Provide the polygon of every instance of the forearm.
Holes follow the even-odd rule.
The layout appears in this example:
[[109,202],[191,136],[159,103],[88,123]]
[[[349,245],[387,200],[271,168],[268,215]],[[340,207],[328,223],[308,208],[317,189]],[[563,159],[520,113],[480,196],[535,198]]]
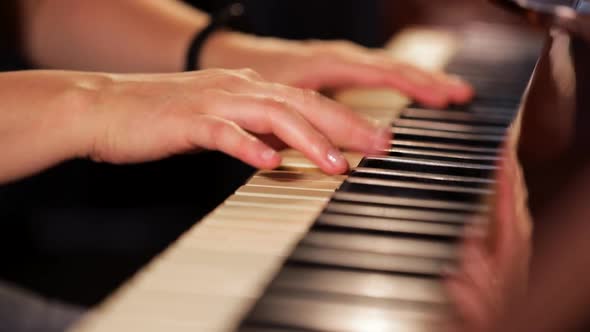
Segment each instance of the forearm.
[[30,71],[26,72],[5,73],[0,75],[0,98],[3,102],[0,106],[0,183],[18,179],[38,172],[66,160],[84,155],[91,145],[92,129],[89,123],[81,120],[87,110],[91,98],[99,88],[101,81],[100,76],[63,72]]
[[33,63],[43,68],[50,68],[118,72],[174,72],[183,70],[185,53],[192,36],[208,24],[209,19],[207,15],[177,1],[171,0],[132,0],[110,1],[76,0],[25,0],[23,4],[23,23],[25,52]]

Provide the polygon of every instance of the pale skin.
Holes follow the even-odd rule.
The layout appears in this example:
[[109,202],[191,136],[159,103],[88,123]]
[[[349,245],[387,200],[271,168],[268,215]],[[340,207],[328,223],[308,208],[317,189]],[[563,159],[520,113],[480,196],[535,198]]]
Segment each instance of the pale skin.
[[[280,163],[280,157],[253,134],[272,134],[288,145],[300,150],[326,172],[332,174],[346,172],[347,166],[338,148],[375,152],[384,146],[389,135],[385,129],[376,127],[347,109],[307,89],[330,88],[346,85],[383,86],[400,89],[426,104],[437,105],[468,100],[473,93],[467,85],[452,77],[442,74],[430,74],[405,64],[396,63],[383,54],[346,43],[298,42],[256,37],[238,33],[222,32],[215,34],[205,46],[201,59],[202,72],[172,74],[182,69],[186,48],[191,37],[209,22],[208,16],[176,1],[39,1],[23,1],[24,52],[40,67],[94,72],[37,71],[1,74],[0,87],[6,104],[0,110],[1,123],[0,136],[5,151],[11,151],[0,165],[0,183],[28,176],[67,159],[84,156],[104,162],[131,163],[157,159],[180,153],[203,149],[220,150],[259,168],[274,168]],[[141,76],[122,73],[143,72]]]
[[[441,107],[453,102],[467,102],[474,94],[469,86],[457,78],[441,73],[430,73],[393,60],[382,51],[367,49],[347,42],[295,41],[256,37],[234,32],[218,32],[209,39],[200,57],[201,71],[182,73],[186,48],[191,38],[209,22],[209,16],[173,0],[102,1],[80,0],[23,0],[23,38],[24,52],[32,62],[44,70],[0,74],[0,179],[0,184],[17,180],[73,158],[89,158],[96,161],[123,164],[156,160],[177,154],[206,150],[219,150],[258,168],[271,169],[280,165],[281,157],[270,144],[275,138],[300,151],[328,174],[341,174],[349,168],[339,149],[378,153],[387,147],[391,138],[390,130],[373,124],[345,107],[315,92],[319,89],[357,86],[384,87],[398,90],[428,106]],[[450,285],[460,305],[472,306],[463,294],[488,300],[485,294]]]

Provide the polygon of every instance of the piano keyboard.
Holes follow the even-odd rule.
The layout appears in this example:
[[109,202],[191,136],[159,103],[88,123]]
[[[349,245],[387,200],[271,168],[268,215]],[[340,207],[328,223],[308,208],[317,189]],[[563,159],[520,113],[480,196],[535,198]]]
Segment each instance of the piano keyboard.
[[[517,111],[540,50],[539,39],[523,39],[523,35],[501,32],[486,26],[479,26],[465,31],[461,49],[446,68],[472,82],[479,95],[470,105],[452,107],[446,110],[429,110],[416,106],[405,108],[393,119],[394,108],[373,109],[366,113],[383,121],[393,121],[394,140],[386,155],[363,157],[347,153],[350,162],[358,166],[347,176],[326,176],[295,152],[284,153],[285,166],[278,170],[260,172],[200,224],[186,234],[113,296],[75,327],[74,331],[229,331],[252,332],[307,331],[436,331],[456,317],[440,279],[457,265],[459,244],[466,224],[487,222],[488,198],[493,195],[493,175],[497,167],[500,147]],[[438,37],[414,31],[403,36],[405,53],[413,47],[423,50],[429,43],[440,51],[433,55],[440,62],[453,46],[442,47]]]

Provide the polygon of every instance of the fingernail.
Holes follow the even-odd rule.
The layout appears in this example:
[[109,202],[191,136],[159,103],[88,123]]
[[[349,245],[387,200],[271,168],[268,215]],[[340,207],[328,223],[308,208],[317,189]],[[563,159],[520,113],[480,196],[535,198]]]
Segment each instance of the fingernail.
[[348,166],[347,162],[342,154],[339,150],[335,149],[332,149],[328,151],[327,155],[327,159],[333,166],[337,168],[341,168],[348,167]]
[[269,148],[270,149],[265,149],[263,153],[261,155],[262,160],[267,161],[271,161],[275,159],[277,157],[278,153],[274,150]]

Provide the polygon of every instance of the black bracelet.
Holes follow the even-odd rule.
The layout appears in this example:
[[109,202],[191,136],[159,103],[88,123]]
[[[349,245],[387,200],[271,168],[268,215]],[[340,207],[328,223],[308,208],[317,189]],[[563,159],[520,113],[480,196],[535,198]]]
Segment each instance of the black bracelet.
[[245,23],[240,21],[244,16],[245,12],[245,8],[242,4],[238,2],[227,7],[211,18],[211,21],[206,28],[195,35],[189,46],[186,56],[185,71],[192,71],[197,70],[201,67],[199,62],[202,49],[205,43],[213,33],[221,29],[228,28],[239,28],[239,25]]

